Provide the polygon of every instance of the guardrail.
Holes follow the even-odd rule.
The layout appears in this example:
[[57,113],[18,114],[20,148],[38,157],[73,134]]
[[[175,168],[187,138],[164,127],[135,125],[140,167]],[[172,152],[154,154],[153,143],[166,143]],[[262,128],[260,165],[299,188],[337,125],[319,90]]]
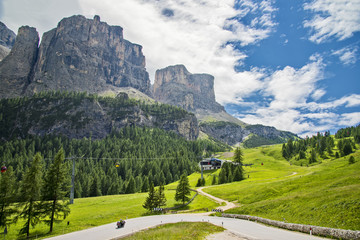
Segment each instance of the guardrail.
[[278,221],[263,218],[254,216],[245,215],[231,214],[227,214],[223,213],[222,215],[223,217],[234,218],[260,222],[269,225],[294,231],[297,231],[314,235],[337,238],[339,239],[360,240],[360,231],[347,230],[315,226],[309,225],[289,223]]

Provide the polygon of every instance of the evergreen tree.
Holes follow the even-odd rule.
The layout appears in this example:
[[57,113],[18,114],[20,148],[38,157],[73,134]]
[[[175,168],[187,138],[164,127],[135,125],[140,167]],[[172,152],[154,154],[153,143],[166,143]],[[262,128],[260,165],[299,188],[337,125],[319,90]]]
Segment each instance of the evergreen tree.
[[149,193],[143,205],[143,209],[144,208],[152,212],[153,210],[156,206],[156,197],[155,192],[154,185],[151,181],[149,188]]
[[145,177],[144,182],[143,180],[143,184],[141,188],[141,192],[147,192],[149,188],[149,182],[148,177]]
[[97,175],[94,176],[91,186],[90,185],[90,189],[89,196],[92,197],[101,196],[102,194],[101,192],[99,179]]
[[239,181],[243,180],[243,175],[242,168],[240,166],[236,166],[234,173],[233,180],[234,181]]
[[21,184],[20,190],[20,194],[19,198],[21,201],[19,204],[20,213],[18,217],[25,220],[25,225],[20,229],[20,234],[26,234],[29,238],[30,230],[30,226],[35,227],[40,220],[41,214],[41,208],[40,204],[42,181],[42,156],[38,152],[34,157],[33,162],[29,168],[24,175],[23,180]]
[[7,170],[6,172],[1,174],[0,183],[0,227],[4,227],[8,226],[11,222],[12,218],[12,215],[16,213],[17,212],[15,208],[10,205],[15,201],[16,188],[15,185],[15,177],[13,172],[13,168],[10,166]]
[[316,152],[315,149],[312,149],[311,151],[311,155],[309,161],[310,164],[316,162],[317,160]]
[[238,164],[242,165],[243,157],[243,153],[240,147],[238,147],[235,149],[234,156],[234,162],[238,163]]
[[160,185],[158,189],[155,194],[156,195],[155,200],[156,198],[155,202],[156,200],[156,206],[160,208],[161,207],[166,205],[166,200],[167,202],[165,194],[164,186],[161,182]]
[[225,167],[222,167],[219,174],[218,183],[221,184],[227,183],[227,172]]
[[190,189],[189,181],[187,176],[184,173],[180,178],[179,184],[178,184],[175,195],[175,199],[176,201],[180,201],[184,204],[191,199],[188,197],[191,196]]
[[133,176],[131,176],[126,188],[125,192],[126,194],[135,193],[136,187],[136,185],[135,180]]
[[59,217],[65,219],[70,212],[69,203],[65,197],[70,188],[68,178],[68,170],[65,166],[64,161],[64,150],[61,148],[54,158],[54,162],[50,166],[46,174],[44,183],[43,192],[43,201],[41,205],[43,212],[44,216],[50,220],[46,221],[50,228],[49,232],[52,232],[53,228],[54,221]]
[[216,175],[213,175],[212,181],[212,185],[216,185],[217,184],[217,180]]
[[344,157],[345,156],[346,156],[350,154],[351,152],[352,154],[352,148],[351,144],[349,140],[347,140],[343,146],[342,152]]

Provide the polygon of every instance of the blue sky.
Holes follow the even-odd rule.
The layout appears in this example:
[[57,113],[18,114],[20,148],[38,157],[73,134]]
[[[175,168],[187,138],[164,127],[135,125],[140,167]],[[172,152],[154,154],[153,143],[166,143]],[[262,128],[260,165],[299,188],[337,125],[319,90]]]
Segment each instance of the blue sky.
[[65,0],[61,1],[49,0],[0,0],[0,19],[15,32],[22,25],[29,25],[37,28],[40,34],[53,28],[62,18],[76,14],[81,14],[91,18],[96,14],[111,25],[121,25],[124,29],[124,38],[143,46],[143,51],[146,57],[147,69],[153,82],[155,70],[176,64],[184,64],[191,73],[209,73],[215,76],[215,89],[217,101],[224,105],[227,111],[247,123],[268,125],[304,136],[327,130],[334,131],[342,127],[360,124],[360,0],[262,0],[113,0]]

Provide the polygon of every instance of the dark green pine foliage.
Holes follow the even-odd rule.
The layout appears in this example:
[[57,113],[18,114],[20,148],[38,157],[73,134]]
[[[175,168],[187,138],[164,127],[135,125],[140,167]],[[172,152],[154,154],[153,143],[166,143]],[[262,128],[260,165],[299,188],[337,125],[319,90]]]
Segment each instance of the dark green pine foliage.
[[27,170],[21,183],[20,195],[19,198],[21,202],[19,204],[20,213],[17,217],[24,219],[25,223],[21,229],[19,234],[25,234],[28,238],[30,234],[30,226],[35,227],[39,223],[42,212],[41,205],[41,189],[43,182],[42,175],[43,169],[42,156],[38,152],[34,158],[30,168]]
[[215,174],[214,174],[212,179],[212,183],[210,184],[215,185],[217,184],[217,178]]
[[240,147],[237,147],[234,152],[234,162],[239,164],[242,165],[243,157],[243,153]]
[[14,203],[15,199],[15,191],[17,187],[15,187],[15,178],[12,167],[9,167],[6,172],[2,173],[1,172],[0,185],[0,227],[4,227],[9,226],[12,221],[12,220],[13,215],[18,211],[10,204]]
[[160,208],[161,207],[166,205],[166,201],[167,201],[166,199],[164,186],[161,182],[155,194],[156,195],[155,199],[156,203],[156,207]]
[[175,195],[175,200],[177,201],[181,201],[184,205],[188,200],[189,202],[191,194],[190,191],[190,187],[188,178],[184,173],[180,178],[179,184],[178,184]]
[[223,166],[225,165],[224,163],[222,168],[221,168],[218,179],[218,183],[221,184],[227,183],[228,181],[227,175],[228,175],[227,169]]
[[315,149],[312,149],[310,154],[309,163],[309,164],[313,163],[317,161],[317,155]]
[[154,185],[151,181],[149,188],[149,192],[147,197],[143,205],[143,208],[147,209],[147,210],[152,212],[153,210],[156,206],[156,196],[154,186]]
[[149,189],[149,180],[147,176],[145,176],[141,189],[141,192],[147,192]]
[[68,170],[64,162],[64,150],[61,148],[55,156],[54,161],[47,170],[44,181],[44,185],[42,193],[43,200],[41,205],[43,212],[43,217],[49,220],[44,221],[50,226],[49,232],[52,232],[54,222],[61,221],[58,219],[65,219],[68,215],[70,213],[69,202],[65,195],[70,191],[69,179]]
[[243,180],[243,170],[241,166],[236,166],[233,177],[233,181],[239,181]]
[[96,174],[93,179],[92,183],[90,187],[90,191],[89,196],[92,197],[100,196],[102,195],[100,186],[100,182],[98,177]]
[[131,176],[126,188],[125,192],[126,194],[135,193],[136,187],[136,185],[135,180],[133,176]]

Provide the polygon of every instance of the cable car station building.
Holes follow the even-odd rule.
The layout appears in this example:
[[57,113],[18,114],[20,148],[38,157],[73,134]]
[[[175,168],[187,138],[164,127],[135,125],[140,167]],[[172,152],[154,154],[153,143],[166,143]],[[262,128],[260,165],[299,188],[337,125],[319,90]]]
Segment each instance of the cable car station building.
[[220,159],[214,158],[203,159],[199,164],[201,169],[205,170],[220,169],[222,165],[225,161]]

